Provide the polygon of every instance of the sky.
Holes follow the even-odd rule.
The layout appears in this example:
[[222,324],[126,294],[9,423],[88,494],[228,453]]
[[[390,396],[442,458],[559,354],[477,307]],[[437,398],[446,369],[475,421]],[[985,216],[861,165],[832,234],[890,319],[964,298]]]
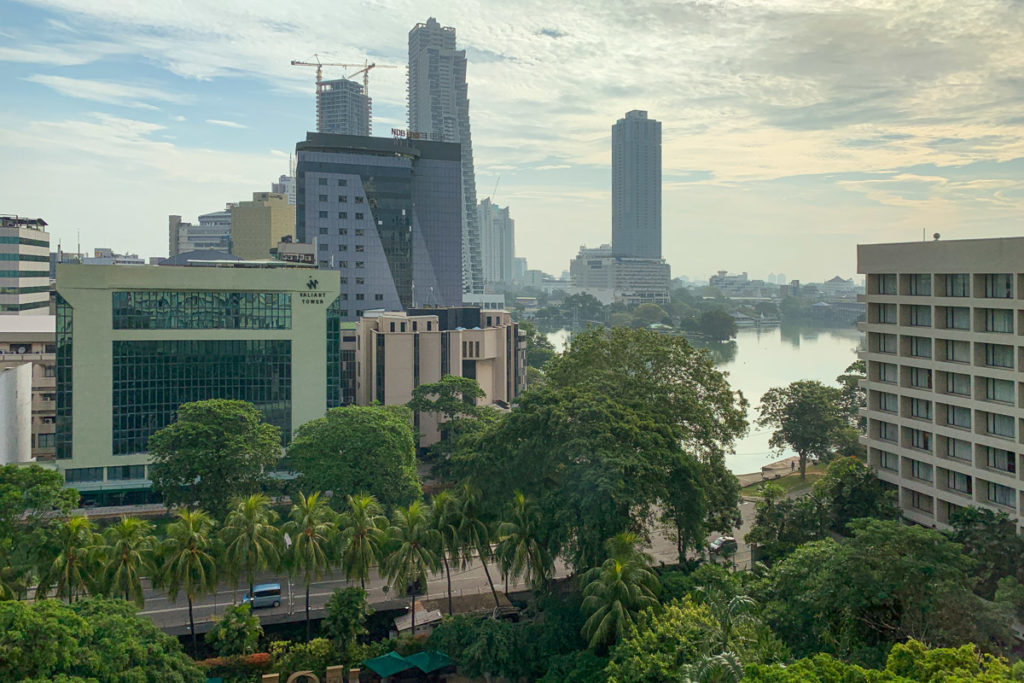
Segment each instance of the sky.
[[[1018,235],[1024,228],[1024,2],[1020,0],[826,0],[568,1],[268,0],[0,0],[0,212],[43,217],[66,250],[104,246],[148,256],[167,255],[167,215],[192,219],[263,190],[289,169],[289,155],[315,124],[314,69],[290,66],[292,59],[356,63],[365,59],[402,68],[373,70],[369,79],[376,136],[406,123],[405,72],[408,30],[431,16],[456,29],[459,47],[467,50],[470,110],[478,195],[510,207],[516,222],[517,255],[544,271],[560,275],[579,248],[611,241],[611,125],[627,111],[641,108],[663,123],[663,254],[677,275],[703,280],[718,270],[813,281],[855,274],[857,243],[918,240],[937,232],[947,239]],[[325,68],[325,79],[346,75],[344,70]]]

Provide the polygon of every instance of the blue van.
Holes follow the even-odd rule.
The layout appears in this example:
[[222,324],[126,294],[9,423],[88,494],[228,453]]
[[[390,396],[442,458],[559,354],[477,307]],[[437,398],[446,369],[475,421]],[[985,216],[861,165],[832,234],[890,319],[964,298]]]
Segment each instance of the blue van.
[[252,597],[247,593],[242,597],[242,604],[250,603],[253,609],[268,607],[278,607],[281,603],[281,587],[279,583],[254,585]]

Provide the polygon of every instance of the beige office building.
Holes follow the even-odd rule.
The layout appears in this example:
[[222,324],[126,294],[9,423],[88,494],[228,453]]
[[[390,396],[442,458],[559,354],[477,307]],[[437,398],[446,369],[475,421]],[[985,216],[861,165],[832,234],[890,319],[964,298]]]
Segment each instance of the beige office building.
[[26,315],[22,316],[0,316],[0,464],[51,461],[55,453],[56,383],[55,332],[55,320],[53,315]]
[[[355,402],[361,406],[379,402],[384,405],[405,404],[411,399],[413,389],[419,385],[436,382],[446,375],[469,377],[477,381],[486,396],[479,403],[505,409],[525,388],[525,342],[508,312],[467,308],[414,309],[406,313],[380,312],[361,317],[352,332],[343,332],[342,350],[352,351]],[[438,425],[434,416],[418,415],[413,418],[422,436],[421,446],[428,446],[440,439]]]
[[10,215],[0,215],[0,315],[49,315],[49,256],[50,236],[45,230],[47,223],[41,219],[34,219]]
[[900,505],[907,519],[929,526],[945,527],[956,508],[974,505],[1008,513],[1020,525],[1020,511],[1024,501],[1024,439],[1024,250],[1024,238],[989,239],[862,245],[858,246],[858,272],[867,275],[867,321],[860,324],[867,337],[861,355],[867,364],[867,433],[862,439],[880,479],[897,489]]
[[271,249],[275,249],[285,236],[295,236],[295,206],[289,203],[288,196],[280,193],[266,192],[254,192],[252,201],[243,201],[231,207],[231,243],[232,253],[240,258],[256,260],[270,258]]

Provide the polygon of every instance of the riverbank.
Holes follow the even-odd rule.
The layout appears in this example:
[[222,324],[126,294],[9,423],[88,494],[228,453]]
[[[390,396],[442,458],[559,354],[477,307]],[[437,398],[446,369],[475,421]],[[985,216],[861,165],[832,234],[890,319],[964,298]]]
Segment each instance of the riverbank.
[[768,464],[761,468],[761,471],[747,474],[736,475],[740,483],[741,488],[760,482],[778,478],[782,476],[799,470],[799,456],[790,456]]

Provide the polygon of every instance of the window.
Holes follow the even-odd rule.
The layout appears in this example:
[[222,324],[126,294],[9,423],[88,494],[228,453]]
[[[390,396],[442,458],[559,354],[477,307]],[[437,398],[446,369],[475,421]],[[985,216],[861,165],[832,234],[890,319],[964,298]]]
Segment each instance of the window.
[[342,261],[338,261],[338,268],[342,268],[343,269],[348,268],[348,261],[346,260],[340,260]]
[[345,285],[349,284],[348,283],[348,278],[346,277],[340,277],[340,284]]
[[[357,220],[361,220],[364,218],[364,214],[362,212],[359,212],[355,213],[355,219]],[[358,232],[357,230],[357,234],[359,234]]]
[[322,186],[326,186],[327,184],[327,179],[325,178],[319,178],[318,181],[318,185]]
[[945,360],[951,362],[966,363],[970,363],[970,342],[965,341],[945,340]]
[[432,321],[427,321],[427,331],[431,331],[432,329]]
[[339,297],[341,301],[347,301],[348,299],[348,294],[343,292],[344,293],[339,294]]
[[929,513],[933,512],[933,500],[931,496],[915,491],[910,491],[910,505],[914,508]]
[[880,468],[892,471],[898,471],[899,459],[898,455],[885,451],[880,451]]
[[319,195],[318,196],[318,201],[323,202],[327,202],[329,197],[325,194],[321,194]]
[[932,378],[930,369],[912,367],[910,370],[910,385],[916,388],[932,389]]
[[347,186],[347,179],[338,179],[337,184],[338,186],[343,187]]
[[401,322],[400,325],[400,332],[406,332],[406,324],[405,322]]
[[355,245],[355,251],[358,252],[362,252],[366,251],[364,245],[358,244],[359,245]]
[[950,274],[945,276],[945,296],[950,297],[966,297],[970,296],[970,276],[967,274]]
[[959,439],[948,438],[946,442],[946,456],[952,458],[968,462],[972,461],[971,446],[970,442]]
[[355,199],[355,203],[360,204],[364,203],[364,197],[360,196],[356,196]]
[[884,353],[893,354],[897,353],[897,336],[894,334],[879,334],[878,340],[879,342],[879,352]]
[[895,304],[878,304],[878,322],[884,324],[897,324],[897,308]]
[[897,276],[894,274],[879,274],[878,278],[879,294],[890,295],[897,295]]
[[898,396],[894,394],[885,392],[879,392],[879,409],[883,411],[895,413],[898,412]]
[[43,366],[43,377],[56,377],[56,367],[52,365]]
[[44,449],[55,448],[55,433],[42,433],[38,435],[37,442],[37,448]]
[[110,481],[136,480],[142,480],[146,478],[145,465],[130,465],[128,466],[117,466],[107,467],[107,479]]
[[970,309],[967,307],[945,307],[945,326],[949,329],[955,329],[970,330]]
[[932,465],[915,460],[911,460],[911,476],[922,481],[933,482],[933,469]]
[[1008,299],[1012,297],[1012,274],[986,274],[984,277],[985,298],[1004,298]]
[[355,268],[360,269],[365,267],[365,263],[362,261],[356,261],[355,264]]
[[989,447],[985,447],[987,463],[987,467],[1009,473],[1016,473],[1016,454],[1007,450]]
[[365,297],[364,293],[356,293],[355,297],[357,301],[361,301],[365,299]]
[[988,400],[1011,404],[1015,404],[1014,387],[1013,381],[989,378],[985,378],[986,398]]
[[326,211],[319,211],[318,213],[318,217],[321,218],[327,218],[328,216],[328,212]]
[[915,429],[910,429],[910,442],[912,447],[922,450],[930,451],[932,446],[932,437],[931,433]]
[[930,327],[932,323],[931,312],[931,306],[914,305],[909,307],[909,323],[911,326]]
[[344,244],[340,244],[342,245],[339,245],[339,250],[342,252],[347,252],[348,250],[348,245]]
[[972,478],[968,475],[950,470],[948,470],[946,483],[948,489],[969,495],[973,493]]
[[910,295],[919,296],[931,296],[931,276],[927,274],[913,274],[908,276],[908,291]]
[[114,329],[251,329],[259,330],[291,329],[292,302],[290,293],[272,292],[250,292],[215,290],[144,290],[112,292],[112,321]]
[[992,413],[987,413],[986,422],[986,428],[988,433],[995,436],[1013,438],[1015,435],[1014,418],[1009,416]]
[[318,250],[321,251],[327,251],[329,247],[330,246],[326,243],[322,242],[318,244]]
[[347,203],[348,199],[348,197],[344,195],[339,195],[337,200],[341,203]]
[[888,363],[879,363],[879,381],[889,383],[896,383],[898,370],[897,365]]
[[[383,295],[384,294],[378,293],[374,295],[376,301],[383,301]],[[414,322],[414,326],[415,328],[415,324]]]
[[946,377],[946,389],[947,393],[966,396],[970,396],[970,375],[955,373],[945,373]]
[[[338,213],[338,218],[341,219],[347,219],[348,215],[346,211],[342,211]],[[347,234],[347,230],[343,231],[345,229],[339,229],[339,234]]]
[[930,338],[913,336],[915,337],[909,337],[909,345],[910,355],[914,357],[927,358],[931,358],[932,354],[932,341]]
[[67,483],[103,482],[104,478],[103,476],[104,472],[104,467],[93,467],[89,468],[72,468],[65,470],[65,479]]
[[911,400],[911,416],[926,419],[931,419],[932,415],[932,402],[927,400],[915,398]]
[[971,425],[971,410],[968,408],[949,405],[946,408],[946,420],[948,425],[966,429],[970,429]]
[[988,481],[987,486],[987,496],[989,501],[1001,505],[1013,508],[1016,508],[1016,493],[1015,489]]
[[895,442],[898,440],[898,430],[897,425],[879,420],[879,439]]
[[328,228],[324,227],[320,227],[318,231],[319,235],[327,235],[328,233]]
[[1014,368],[1013,355],[1013,347],[1008,345],[992,344],[984,344],[985,364],[992,367]]
[[[355,236],[364,236],[365,230],[366,229],[359,228],[355,229]],[[358,218],[362,218],[362,214],[357,214],[356,217]]]
[[1013,333],[1013,311],[1005,309],[982,309],[984,314],[984,331],[988,332],[1005,333]]

